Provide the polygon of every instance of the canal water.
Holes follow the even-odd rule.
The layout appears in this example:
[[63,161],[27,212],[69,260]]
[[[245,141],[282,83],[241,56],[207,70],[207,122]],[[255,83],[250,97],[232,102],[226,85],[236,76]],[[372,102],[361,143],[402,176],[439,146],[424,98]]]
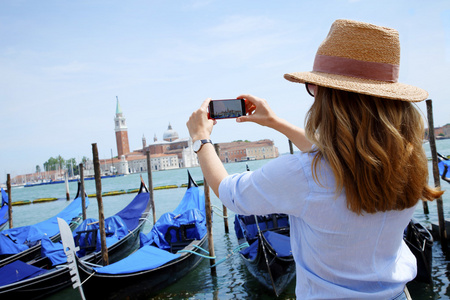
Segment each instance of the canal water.
[[[233,255],[223,263],[217,266],[217,276],[212,278],[209,267],[209,263],[206,259],[194,270],[181,280],[157,293],[150,299],[274,299],[273,295],[260,286],[245,268],[238,255]],[[12,189],[12,201],[29,200],[45,197],[55,197],[60,199],[53,202],[26,205],[13,207],[13,215],[14,227],[32,224],[42,221],[62,210],[68,203],[65,199],[65,184],[54,184],[41,186]],[[450,299],[449,281],[450,277],[450,260],[444,256],[439,242],[434,242],[433,249],[433,284],[429,285],[412,282],[408,286],[413,299]],[[223,218],[215,214],[213,218],[213,230],[216,256],[217,260],[225,257],[238,245],[233,229],[234,214],[228,210],[230,233],[225,235]],[[186,191],[186,188],[154,190],[154,194],[156,213],[157,218],[166,212],[171,211],[176,207]],[[142,173],[106,179],[102,179],[102,192],[139,188],[140,182],[140,174],[147,183],[147,174]],[[154,172],[152,176],[154,186],[176,185],[180,186],[187,181],[187,169],[182,169]],[[136,194],[125,194],[116,196],[103,197],[104,209],[105,216],[110,216],[124,208],[133,198]],[[418,204],[414,217],[426,226],[438,222],[436,202],[428,203],[430,214],[424,216],[422,203]],[[77,291],[67,288],[46,299],[81,299]],[[246,170],[246,163],[239,162],[224,165],[229,173],[242,172]],[[437,151],[444,155],[450,155],[450,140],[441,140],[437,142]],[[87,213],[88,217],[98,218],[98,212],[96,198],[91,198]],[[280,299],[295,299],[295,279],[279,298]],[[450,192],[444,194],[444,213],[447,219],[450,214]],[[264,165],[269,160],[248,161],[249,169],[254,170]],[[220,214],[221,203],[211,191],[212,202],[214,211]],[[203,180],[200,168],[189,168],[194,180]],[[86,194],[95,194],[95,181],[86,181]],[[71,198],[74,198],[76,191],[76,183],[70,183],[69,187]],[[428,144],[423,145],[429,158],[431,154]],[[144,229],[143,233],[149,233],[151,226],[149,222]],[[442,188],[447,190],[450,185],[445,182],[441,182]],[[430,172],[430,184],[434,185],[433,178]],[[429,167],[431,173],[431,161]]]

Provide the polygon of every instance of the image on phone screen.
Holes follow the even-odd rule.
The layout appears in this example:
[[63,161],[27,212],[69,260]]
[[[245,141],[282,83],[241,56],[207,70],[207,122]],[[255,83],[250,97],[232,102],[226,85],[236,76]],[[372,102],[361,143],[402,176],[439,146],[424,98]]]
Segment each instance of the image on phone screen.
[[237,118],[246,114],[245,107],[245,99],[227,99],[225,100],[211,100],[209,107],[210,118],[215,119]]

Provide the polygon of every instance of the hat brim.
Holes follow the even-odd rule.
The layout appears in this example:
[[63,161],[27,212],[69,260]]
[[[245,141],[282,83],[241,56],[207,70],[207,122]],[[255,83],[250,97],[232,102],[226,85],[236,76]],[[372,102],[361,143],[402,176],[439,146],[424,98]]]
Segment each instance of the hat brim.
[[317,85],[341,90],[375,96],[388,99],[412,102],[419,102],[425,100],[428,96],[428,92],[415,86],[399,83],[394,83],[346,76],[313,71],[311,72],[298,72],[285,74],[284,78],[292,82],[304,83],[306,82]]

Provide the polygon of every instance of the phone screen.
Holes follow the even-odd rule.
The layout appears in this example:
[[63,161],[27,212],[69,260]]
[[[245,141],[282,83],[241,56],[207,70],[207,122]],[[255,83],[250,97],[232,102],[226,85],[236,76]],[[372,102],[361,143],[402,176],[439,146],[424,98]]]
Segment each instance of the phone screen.
[[236,118],[241,116],[246,115],[245,103],[245,99],[226,99],[224,100],[212,100],[209,105],[209,113],[211,119],[217,119]]

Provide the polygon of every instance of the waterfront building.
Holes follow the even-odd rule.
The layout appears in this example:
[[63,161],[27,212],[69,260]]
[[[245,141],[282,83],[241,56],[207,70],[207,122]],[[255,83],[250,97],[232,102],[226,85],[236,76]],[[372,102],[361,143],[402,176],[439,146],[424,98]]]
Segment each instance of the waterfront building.
[[[434,130],[435,138],[438,139],[449,139],[450,137],[450,123],[440,127],[435,127]],[[428,140],[429,138],[429,129],[427,128],[426,127],[424,135],[424,139]]]
[[[141,139],[143,148],[135,150],[114,158],[100,160],[100,168],[102,174],[128,174],[132,173],[147,172],[147,151],[150,152],[152,171],[159,171],[180,168],[186,168],[199,166],[197,155],[193,151],[191,138],[178,139],[178,134],[169,123],[168,129],[163,134],[163,141],[157,141],[156,133],[153,143],[147,144],[145,136]],[[86,176],[93,176],[94,172],[92,160],[88,160],[85,165],[85,172]]]
[[60,181],[65,179],[65,174],[66,170],[51,170],[49,171],[39,172],[20,175],[14,176],[11,180],[11,184],[14,185],[24,185],[28,183],[39,183],[55,181]]
[[225,163],[252,160],[256,160],[274,158],[279,156],[278,149],[271,140],[265,139],[254,142],[246,141],[237,141],[229,143],[219,143],[220,151],[220,157],[221,161]]
[[[150,151],[151,161],[151,167],[153,171],[166,170],[178,168],[186,168],[199,166],[197,155],[193,151],[191,138],[179,138],[178,134],[169,123],[167,130],[163,134],[163,140],[159,142],[155,133],[153,143],[148,144],[144,134],[142,138],[142,148],[131,152],[128,139],[128,129],[126,125],[126,119],[123,113],[117,97],[116,110],[116,114],[114,119],[115,127],[117,150],[118,156],[114,158],[100,160],[100,168],[102,174],[127,174],[141,172],[147,172],[147,151]],[[85,172],[86,176],[94,176],[93,162],[89,159],[85,165]]]

